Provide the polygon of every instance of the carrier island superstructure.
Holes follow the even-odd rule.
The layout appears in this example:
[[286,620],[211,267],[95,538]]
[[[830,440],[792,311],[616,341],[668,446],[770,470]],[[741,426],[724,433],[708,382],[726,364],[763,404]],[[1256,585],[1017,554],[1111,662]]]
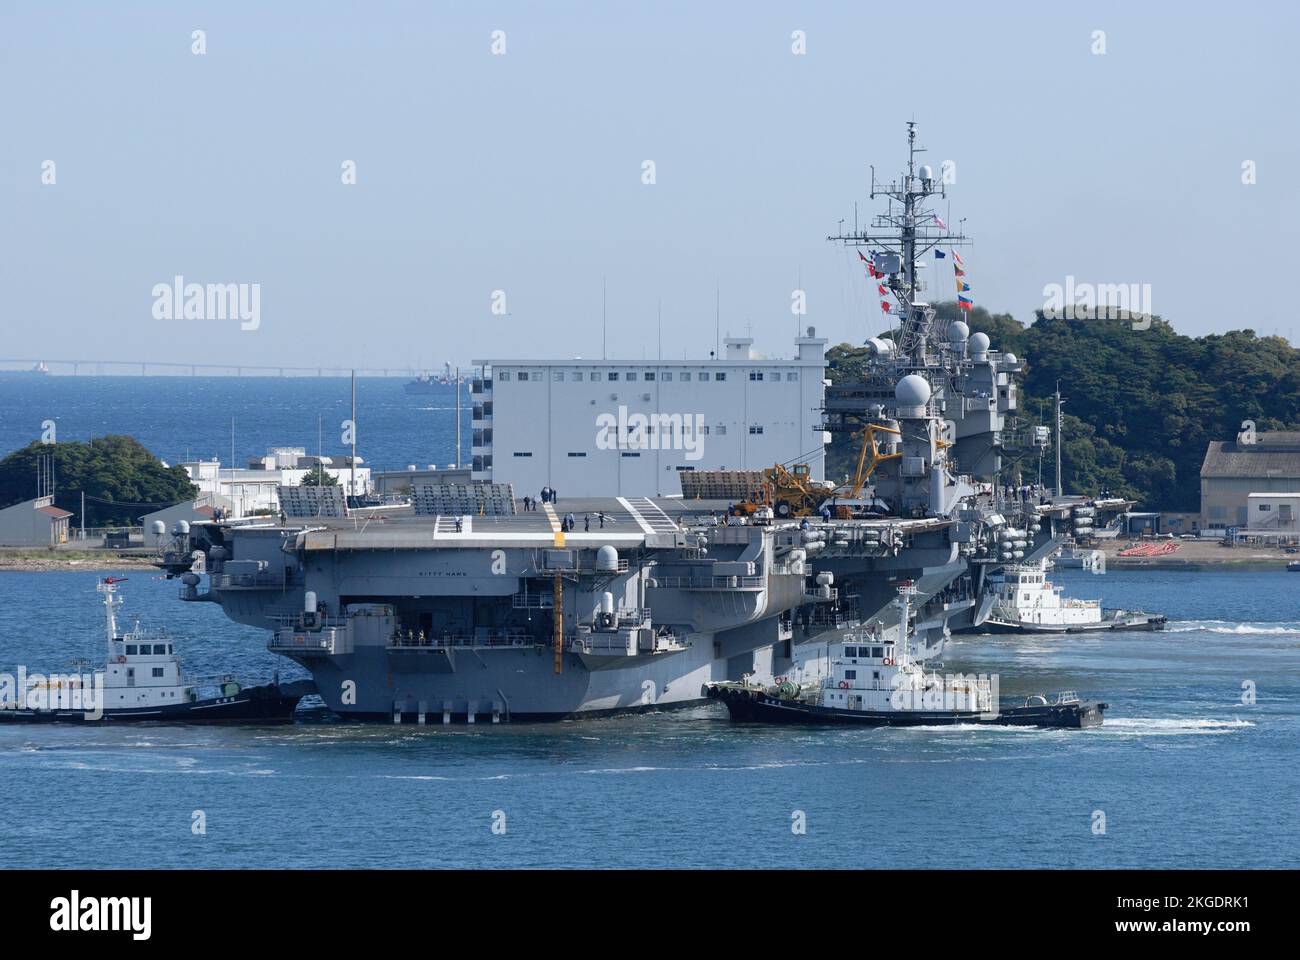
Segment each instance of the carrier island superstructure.
[[801,654],[866,623],[890,627],[899,582],[915,585],[914,656],[937,654],[951,629],[981,622],[992,601],[986,577],[1004,563],[1035,561],[1103,512],[1124,504],[1009,496],[997,482],[1016,405],[1014,376],[1021,364],[960,322],[944,323],[920,296],[917,261],[934,246],[957,247],[965,238],[938,229],[924,201],[943,190],[925,166],[916,167],[915,129],[909,124],[908,168],[899,181],[871,188],[890,205],[870,228],[830,238],[859,249],[891,297],[892,336],[872,339],[860,380],[831,384],[817,431],[850,431],[870,457],[869,485],[850,492],[827,490],[827,503],[812,516],[727,522],[728,501],[663,497],[567,498],[524,511],[502,484],[414,490],[413,504],[302,517],[201,523],[181,532],[162,563],[182,580],[182,600],[218,602],[230,619],[268,630],[270,648],[308,669],[327,705],[343,717],[404,722],[499,721],[556,718],[701,703],[707,683],[784,676],[807,659]]

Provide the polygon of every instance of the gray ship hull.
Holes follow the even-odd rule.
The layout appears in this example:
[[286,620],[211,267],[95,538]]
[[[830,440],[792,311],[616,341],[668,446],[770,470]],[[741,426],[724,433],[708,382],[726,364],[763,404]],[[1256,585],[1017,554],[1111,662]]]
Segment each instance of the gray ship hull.
[[[360,651],[333,661],[305,661],[329,710],[347,719],[416,722],[423,716],[428,722],[543,721],[690,706],[702,703],[701,688],[727,675],[727,663],[693,647],[646,663],[588,665],[581,654],[564,654],[562,674],[554,673],[552,650],[540,646],[497,650],[417,649],[393,653],[380,649]],[[355,682],[355,700],[351,697],[349,682]]]

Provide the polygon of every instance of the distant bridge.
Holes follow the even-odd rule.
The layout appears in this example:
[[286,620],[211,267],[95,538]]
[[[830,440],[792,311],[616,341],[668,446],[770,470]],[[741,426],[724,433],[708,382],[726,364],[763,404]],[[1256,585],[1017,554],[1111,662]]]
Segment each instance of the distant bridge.
[[[350,377],[354,368],[317,366],[313,367],[257,364],[232,364],[50,359],[20,358],[0,358],[0,373],[15,373],[30,372],[42,364],[53,375],[127,376],[318,377]],[[414,368],[386,367],[382,368],[355,368],[357,377],[391,377],[414,378],[424,371]]]

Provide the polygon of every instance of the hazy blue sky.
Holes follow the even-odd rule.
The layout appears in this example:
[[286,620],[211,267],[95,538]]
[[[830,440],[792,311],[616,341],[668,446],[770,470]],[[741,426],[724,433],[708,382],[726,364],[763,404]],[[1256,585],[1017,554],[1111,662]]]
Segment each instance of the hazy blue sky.
[[[932,163],[956,162],[950,212],[977,241],[967,256],[976,303],[1028,319],[1050,282],[1150,282],[1154,310],[1188,334],[1243,327],[1295,337],[1294,249],[1300,133],[1296,112],[1298,16],[1295,3],[1032,3],[280,3],[0,3],[0,326],[0,356],[419,366],[491,355],[599,356],[601,276],[607,277],[611,356],[656,356],[656,302],[662,297],[664,355],[702,357],[714,346],[714,278],[721,282],[723,335],[751,328],[761,350],[786,354],[799,322],[790,311],[791,290],[804,286],[812,324],[833,340],[861,341],[880,327],[877,301],[850,253],[824,240],[867,194],[869,164],[889,175],[903,164],[905,120],[916,117]],[[234,321],[154,319],[151,288],[177,274],[196,282],[261,284],[261,328],[246,332]],[[489,312],[494,289],[506,291],[509,316]],[[491,31],[506,31],[506,55],[491,54]],[[806,31],[807,55],[791,54],[792,31]],[[642,185],[642,161],[656,162],[657,184]],[[357,184],[341,183],[343,161],[357,162]],[[206,55],[191,53],[193,30],[206,31]],[[1242,185],[1244,160],[1257,163],[1257,184]],[[43,161],[55,160],[56,184],[41,184]],[[1106,54],[1093,54],[1093,30],[1105,30]]]

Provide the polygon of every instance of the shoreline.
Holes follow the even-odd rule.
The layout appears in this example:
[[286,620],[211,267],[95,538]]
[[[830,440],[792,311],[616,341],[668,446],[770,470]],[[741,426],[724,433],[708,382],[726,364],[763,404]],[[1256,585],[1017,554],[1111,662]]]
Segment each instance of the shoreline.
[[1156,570],[1161,571],[1180,570],[1192,572],[1200,570],[1248,570],[1252,571],[1285,570],[1287,562],[1297,559],[1297,555],[1287,554],[1278,548],[1249,544],[1225,548],[1218,540],[1198,541],[1168,541],[1176,544],[1177,548],[1173,553],[1149,557],[1119,557],[1118,552],[1143,541],[1123,539],[1084,549],[1099,549],[1103,552],[1107,570]]
[[0,573],[11,572],[61,572],[76,571],[109,572],[125,569],[158,569],[148,553],[126,553],[114,551],[94,551],[88,550],[66,551],[19,548],[0,548]]

